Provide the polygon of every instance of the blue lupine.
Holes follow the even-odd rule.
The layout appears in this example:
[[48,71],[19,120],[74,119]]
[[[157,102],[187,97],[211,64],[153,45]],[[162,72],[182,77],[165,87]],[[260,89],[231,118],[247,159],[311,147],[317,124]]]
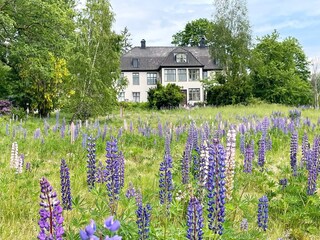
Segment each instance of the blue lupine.
[[106,181],[107,173],[105,165],[104,167],[101,161],[99,161],[96,171],[96,182],[99,183],[105,183]]
[[317,166],[318,168],[319,156],[319,145],[320,141],[319,137],[315,137],[313,145],[313,149],[308,151],[307,158],[307,163],[308,177],[308,181],[307,194],[309,195],[313,195],[315,192],[317,188],[317,183],[318,171]]
[[96,176],[96,156],[95,151],[96,153],[95,144],[95,139],[90,136],[88,138],[88,145],[87,152],[88,150],[87,159],[87,182],[89,189],[89,190],[93,188],[95,184]]
[[243,171],[247,173],[252,173],[252,164],[254,157],[254,144],[252,139],[251,143],[249,143],[247,144],[245,149],[244,164],[244,169]]
[[245,218],[243,218],[240,224],[240,229],[243,231],[248,231],[248,220]]
[[245,154],[245,135],[241,134],[240,137],[240,152],[243,154]]
[[181,163],[182,177],[182,184],[188,184],[189,182],[190,165],[191,159],[192,143],[190,143],[190,139],[188,139],[185,147],[185,151],[184,151]]
[[106,152],[106,167],[107,173],[106,184],[109,200],[109,206],[112,214],[116,213],[117,202],[119,198],[120,191],[123,184],[124,178],[123,180],[124,172],[124,159],[121,152],[120,154],[118,151],[117,140],[113,138],[109,141],[107,141]]
[[221,235],[223,234],[223,223],[225,220],[225,197],[226,199],[225,191],[226,193],[225,184],[225,152],[223,146],[219,144],[217,140],[214,140],[214,144],[209,147],[209,163],[208,182],[207,186],[208,194],[207,193],[208,201],[208,213],[209,229],[214,231],[214,233]]
[[259,142],[259,148],[258,161],[258,165],[263,169],[265,162],[266,146],[266,140],[264,136],[262,136]]
[[283,186],[282,187],[283,190],[287,185],[288,183],[288,179],[286,178],[281,179],[279,181],[279,185]]
[[[94,220],[91,220],[90,224],[86,226],[87,227],[83,230],[80,230],[79,235],[80,233],[80,238],[83,240],[98,240],[103,239],[102,233],[97,233],[97,229],[96,224]],[[110,231],[112,232],[116,232],[120,227],[120,223],[118,220],[114,221],[113,216],[109,216],[104,222],[104,227]],[[120,240],[123,238],[115,234],[113,237],[105,236],[104,240]]]
[[307,166],[306,165],[307,161],[307,151],[309,151],[309,145],[308,136],[306,132],[305,131],[302,139],[302,144],[301,148],[302,152],[301,167]]
[[146,204],[146,206],[143,206],[142,202],[140,203],[138,203],[137,206],[138,207],[136,211],[137,221],[136,221],[138,228],[139,239],[142,240],[148,239],[149,237],[149,229],[150,225],[151,209],[152,209],[150,204]]
[[203,232],[202,230],[204,226],[203,211],[202,205],[196,197],[191,197],[188,205],[187,212],[187,228],[188,226],[187,232],[187,236],[186,234],[187,239],[196,240],[202,240],[203,238]]
[[294,176],[296,176],[297,172],[297,160],[298,142],[298,136],[297,131],[294,131],[292,134],[291,138],[290,151],[290,163],[293,173]]
[[172,158],[170,154],[170,139],[168,135],[167,134],[166,140],[165,153],[163,161],[160,163],[159,174],[160,178],[159,180],[159,184],[160,192],[159,190],[160,204],[167,206],[166,207],[167,211],[169,211],[169,208],[172,201],[172,193],[173,189],[172,174],[171,172],[172,168]]
[[62,204],[64,210],[71,210],[72,208],[72,200],[71,193],[70,180],[69,169],[64,159],[61,160],[60,171],[61,188]]
[[267,196],[264,195],[264,196],[259,199],[258,209],[257,220],[258,226],[264,230],[265,232],[268,227],[268,207],[269,205]]
[[136,193],[135,189],[131,181],[129,184],[129,186],[126,192],[125,196],[129,199],[135,197]]
[[64,233],[62,212],[63,210],[60,205],[60,201],[57,199],[57,195],[50,184],[45,177],[40,179],[41,194],[40,195],[41,200],[40,204],[41,208],[39,212],[40,216],[40,219],[38,223],[40,228],[40,231],[38,235],[38,240],[46,240],[50,239],[61,240]]

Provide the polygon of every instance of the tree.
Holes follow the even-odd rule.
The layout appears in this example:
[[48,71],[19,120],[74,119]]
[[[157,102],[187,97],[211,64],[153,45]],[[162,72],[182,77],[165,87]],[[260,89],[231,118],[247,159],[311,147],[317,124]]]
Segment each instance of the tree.
[[206,39],[210,30],[212,27],[212,23],[208,20],[204,18],[201,18],[187,23],[184,29],[185,30],[180,31],[172,36],[173,39],[171,43],[175,45],[182,46],[199,46],[200,42],[203,37]]
[[251,36],[251,30],[249,22],[246,0],[215,0],[214,5],[216,10],[214,16],[212,32],[208,36],[210,44],[210,51],[213,58],[217,60],[225,72],[228,80],[234,80],[242,78],[241,76],[247,74],[248,61],[250,56]]
[[73,74],[72,85],[71,83],[69,97],[66,103],[73,114],[73,118],[75,117],[86,118],[90,116],[94,116],[105,113],[111,110],[116,103],[117,97],[117,92],[115,88],[120,75],[120,63],[121,41],[122,37],[111,30],[112,25],[114,18],[109,1],[103,0],[87,0],[85,9],[80,13],[78,21],[78,29],[76,39],[76,44],[74,50],[72,48],[73,56],[70,62],[70,70]]
[[160,109],[165,108],[169,108],[178,107],[181,102],[184,98],[184,94],[181,91],[181,87],[175,84],[169,84],[165,86],[164,86],[159,83],[158,83],[156,88],[153,88],[149,89],[148,94],[148,101],[149,107],[154,108]]
[[121,30],[121,54],[125,54],[126,53],[132,49],[132,45],[131,41],[132,41],[131,35],[127,27],[126,26],[122,32]]
[[258,39],[258,43],[253,50],[250,70],[254,97],[256,97],[271,103],[277,103],[293,105],[310,104],[312,99],[311,85],[309,81],[310,75],[307,58],[300,45],[297,39],[290,37],[287,38],[282,41],[279,40],[279,35],[276,31],[271,34]]
[[[6,98],[12,98],[16,104],[25,107],[28,103],[39,110],[40,114],[45,115],[51,110],[56,107],[58,95],[54,94],[62,91],[65,74],[60,75],[64,70],[56,66],[65,61],[66,51],[70,42],[70,36],[74,29],[72,5],[74,1],[64,1],[21,0],[17,1],[0,1],[0,56],[2,64],[10,69],[4,82],[6,91]],[[57,75],[59,75],[59,79],[57,83]]]
[[313,58],[311,61],[311,83],[313,88],[314,96],[314,105],[316,109],[319,109],[319,102],[320,84],[320,59],[318,58]]

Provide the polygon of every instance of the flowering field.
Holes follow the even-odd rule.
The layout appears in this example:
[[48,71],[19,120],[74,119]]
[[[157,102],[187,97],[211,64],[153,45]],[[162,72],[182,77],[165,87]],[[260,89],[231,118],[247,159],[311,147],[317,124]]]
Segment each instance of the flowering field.
[[116,114],[84,122],[77,121],[71,125],[62,112],[45,119],[33,119],[13,120],[6,116],[0,117],[0,239],[80,239],[121,239],[166,239],[320,239],[320,195],[317,189],[317,178],[320,171],[319,151],[320,143],[320,116],[316,110],[269,105],[261,105],[253,107],[197,108],[189,110],[179,110],[152,112],[139,110],[125,113],[122,119]]

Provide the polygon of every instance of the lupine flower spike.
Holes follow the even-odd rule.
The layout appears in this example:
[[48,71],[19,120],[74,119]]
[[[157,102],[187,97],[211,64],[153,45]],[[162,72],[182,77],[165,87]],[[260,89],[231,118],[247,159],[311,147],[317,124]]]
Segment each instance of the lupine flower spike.
[[204,226],[203,211],[202,205],[201,204],[196,197],[191,197],[188,205],[187,212],[187,226],[188,226],[186,238],[192,240],[202,240],[203,238],[203,232],[202,230]]
[[268,226],[268,200],[267,196],[264,196],[259,199],[258,209],[257,220],[257,222],[259,227],[266,231],[266,230]]
[[[83,240],[120,240],[123,238],[117,235],[116,235],[112,237],[106,236],[103,238],[102,234],[98,232],[97,234],[97,229],[96,224],[94,220],[91,220],[90,224],[86,226],[87,227],[83,230],[80,230],[80,238]],[[104,225],[105,228],[112,232],[116,232],[120,227],[120,222],[116,220],[115,222],[112,215],[105,220]]]
[[64,159],[62,159],[61,162],[60,171],[61,189],[62,201],[63,209],[66,210],[71,210],[72,208],[72,203],[70,181],[69,169]]
[[226,157],[226,186],[226,196],[227,200],[230,200],[231,198],[233,187],[234,178],[235,162],[236,139],[236,132],[234,129],[230,129],[227,134],[227,138]]
[[40,230],[38,237],[39,240],[46,240],[50,239],[61,240],[64,233],[62,212],[63,210],[60,205],[60,201],[57,199],[57,195],[50,184],[45,177],[40,180],[41,192],[40,196],[41,200],[40,204],[41,208],[39,212],[40,216],[39,224]]

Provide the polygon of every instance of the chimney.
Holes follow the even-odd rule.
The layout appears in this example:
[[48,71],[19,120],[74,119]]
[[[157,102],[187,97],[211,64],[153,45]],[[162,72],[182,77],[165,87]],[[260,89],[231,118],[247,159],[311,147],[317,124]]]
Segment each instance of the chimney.
[[141,49],[145,49],[146,47],[146,43],[145,39],[142,39],[141,42]]
[[206,47],[205,43],[205,39],[203,36],[200,41],[200,43],[199,47],[201,48],[205,48]]

